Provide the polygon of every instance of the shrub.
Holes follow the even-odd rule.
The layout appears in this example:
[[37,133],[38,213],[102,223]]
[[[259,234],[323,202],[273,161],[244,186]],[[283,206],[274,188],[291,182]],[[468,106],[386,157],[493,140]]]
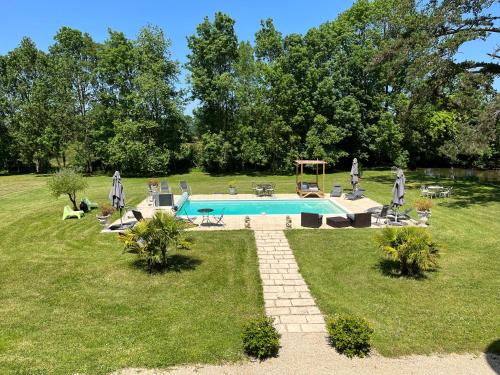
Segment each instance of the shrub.
[[343,354],[350,358],[356,356],[363,357],[369,353],[370,349],[370,338],[373,332],[373,330],[365,320],[359,317],[344,315],[337,315],[327,319],[327,328],[331,344],[335,347],[338,352]]
[[398,229],[392,228],[386,228],[382,230],[376,238],[380,248],[384,253],[386,257],[397,262],[400,274],[405,275],[418,275],[437,266],[437,259],[439,255],[439,250],[438,246],[432,239],[430,233],[424,228],[408,227]]
[[156,267],[164,268],[167,265],[168,253],[171,248],[189,248],[191,242],[184,237],[184,230],[189,226],[186,222],[177,220],[171,215],[159,211],[152,219],[142,220],[133,227],[125,231],[119,238],[124,244],[124,252],[134,253],[138,255],[140,259],[144,260],[150,273]]
[[244,350],[249,355],[261,359],[277,355],[279,348],[281,335],[277,331],[273,325],[273,318],[263,316],[253,319],[245,325],[242,337]]
[[85,190],[87,186],[87,182],[83,176],[72,169],[62,169],[54,174],[48,182],[48,186],[51,193],[55,198],[57,198],[62,195],[68,195],[69,198],[73,205],[74,211],[79,209],[76,203],[76,194],[77,192]]
[[432,201],[429,199],[419,199],[415,201],[414,205],[417,211],[427,211],[431,209],[433,205]]

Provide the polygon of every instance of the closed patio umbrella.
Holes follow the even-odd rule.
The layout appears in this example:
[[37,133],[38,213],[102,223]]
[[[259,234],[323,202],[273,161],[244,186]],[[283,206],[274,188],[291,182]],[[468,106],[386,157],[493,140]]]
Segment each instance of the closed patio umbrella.
[[357,158],[354,158],[352,164],[350,175],[351,175],[351,180],[352,190],[354,191],[356,187],[356,186],[359,182],[359,174],[358,163]]
[[122,217],[122,212],[121,214],[122,209],[125,205],[125,196],[123,186],[121,180],[120,173],[116,170],[113,176],[112,188],[110,192],[109,197],[112,203],[112,206],[119,210],[120,214],[120,227],[123,228]]
[[[405,186],[405,177],[403,172],[401,168],[397,170],[397,175],[396,180],[393,187],[393,204],[397,206],[397,209],[404,204]],[[397,211],[396,209],[395,221],[397,222]]]

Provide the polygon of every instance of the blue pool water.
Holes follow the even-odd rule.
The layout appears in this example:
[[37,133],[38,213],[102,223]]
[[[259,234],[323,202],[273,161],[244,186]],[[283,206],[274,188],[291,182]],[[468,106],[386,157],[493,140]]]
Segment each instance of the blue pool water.
[[183,215],[196,216],[200,214],[198,210],[204,208],[210,208],[214,210],[210,214],[220,215],[223,209],[225,215],[259,215],[264,214],[268,215],[279,214],[298,214],[305,212],[323,214],[334,214],[345,215],[346,211],[331,201],[326,199],[297,199],[293,200],[188,200],[180,208],[178,215],[183,216]]

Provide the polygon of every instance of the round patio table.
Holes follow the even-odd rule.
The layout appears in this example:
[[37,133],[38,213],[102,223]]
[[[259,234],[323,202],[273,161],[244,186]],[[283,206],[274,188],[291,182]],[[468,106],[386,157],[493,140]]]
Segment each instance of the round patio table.
[[210,215],[214,210],[211,208],[201,208],[197,210],[202,216],[202,220],[201,224],[206,223],[210,224]]
[[427,186],[428,191],[429,191],[431,199],[433,197],[438,197],[440,192],[445,189],[444,188],[444,187],[440,185],[429,185],[431,186]]

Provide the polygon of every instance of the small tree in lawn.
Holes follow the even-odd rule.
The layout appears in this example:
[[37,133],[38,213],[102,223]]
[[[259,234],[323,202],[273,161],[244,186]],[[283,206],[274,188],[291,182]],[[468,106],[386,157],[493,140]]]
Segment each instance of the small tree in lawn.
[[396,261],[401,275],[405,275],[416,276],[437,266],[437,259],[439,256],[439,246],[431,237],[429,231],[423,228],[411,227],[406,227],[398,229],[388,227],[382,230],[376,238],[379,247],[388,259]]
[[150,273],[152,272],[153,268],[165,268],[167,264],[168,252],[173,248],[190,248],[190,241],[184,237],[184,230],[190,226],[187,222],[177,220],[175,217],[166,213],[158,212],[152,219],[142,220],[133,227],[127,230],[118,238],[124,243],[124,252],[134,253],[138,255],[140,259],[144,260]]
[[67,195],[72,203],[74,211],[79,209],[76,203],[76,193],[85,190],[87,186],[87,182],[84,177],[80,174],[71,169],[62,169],[54,174],[48,182],[48,186],[53,196],[57,198],[62,195]]

